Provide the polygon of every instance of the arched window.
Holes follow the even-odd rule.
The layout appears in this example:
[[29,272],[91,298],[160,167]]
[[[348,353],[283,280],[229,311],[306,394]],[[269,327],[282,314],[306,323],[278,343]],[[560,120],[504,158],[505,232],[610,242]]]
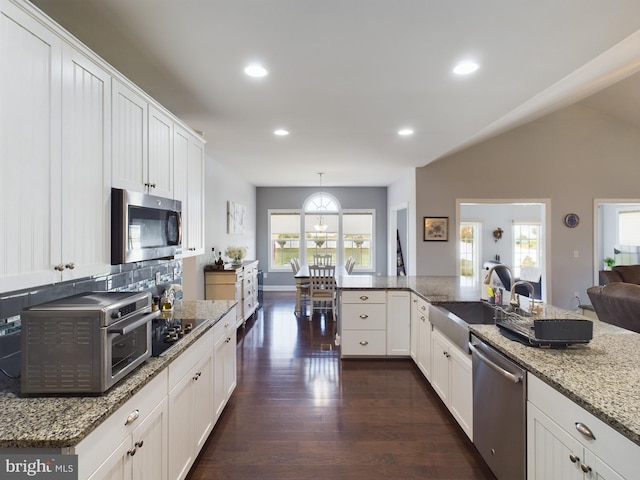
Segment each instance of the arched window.
[[318,254],[327,255],[331,255],[334,263],[338,264],[343,262],[340,253],[339,243],[340,235],[340,206],[338,200],[331,195],[325,192],[320,192],[308,197],[303,206],[304,243],[301,254],[305,260],[304,263],[311,264],[313,260],[313,256]]

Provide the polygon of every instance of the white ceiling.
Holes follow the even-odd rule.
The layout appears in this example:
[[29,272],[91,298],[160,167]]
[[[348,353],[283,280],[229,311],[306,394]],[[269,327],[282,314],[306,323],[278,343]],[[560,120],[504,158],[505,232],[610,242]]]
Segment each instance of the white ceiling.
[[[306,186],[319,184],[317,172],[324,172],[324,186],[389,185],[406,169],[424,165],[472,143],[580,99],[635,72],[640,66],[640,35],[630,36],[640,29],[640,1],[634,0],[335,0],[31,0],[193,128],[206,134],[208,156],[239,172],[256,186]],[[622,101],[615,92],[591,98],[590,106],[621,114],[626,121],[637,121],[637,102]],[[450,73],[455,62],[471,57],[482,65],[476,74],[461,78]],[[271,72],[264,79],[251,79],[242,74],[246,62],[260,60]],[[638,98],[638,80],[621,83],[627,96]],[[416,132],[410,139],[397,137],[397,129],[410,125]],[[277,138],[271,132],[281,126],[291,131],[289,137]]]

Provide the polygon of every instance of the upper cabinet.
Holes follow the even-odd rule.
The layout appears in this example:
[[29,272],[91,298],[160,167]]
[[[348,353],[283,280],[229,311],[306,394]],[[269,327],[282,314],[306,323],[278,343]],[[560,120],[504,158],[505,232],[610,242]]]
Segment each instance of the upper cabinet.
[[[0,292],[12,291],[110,272],[110,192],[112,186],[182,200],[188,255],[204,254],[203,179],[204,141],[110,66],[25,0],[0,0],[0,102],[2,114],[0,125],[0,165],[3,182],[0,194]],[[175,131],[179,128],[186,140],[180,146],[180,186],[175,187],[174,149]]]
[[0,234],[0,291],[7,291],[109,272],[109,226],[110,216],[107,206],[110,183],[110,112],[111,78],[109,74],[25,13],[8,2],[2,2],[0,57],[4,72],[0,79],[0,92],[3,108],[0,163],[4,180],[0,195],[3,228]]
[[113,95],[113,187],[142,192],[174,199],[173,119],[150,103],[141,95],[119,81],[114,80]]

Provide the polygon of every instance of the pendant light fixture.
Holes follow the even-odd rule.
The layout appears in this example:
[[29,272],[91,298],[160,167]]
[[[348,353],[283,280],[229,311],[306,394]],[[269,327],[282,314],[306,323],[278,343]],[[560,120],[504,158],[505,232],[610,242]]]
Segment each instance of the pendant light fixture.
[[[328,229],[328,225],[325,223],[323,223],[323,217],[324,216],[320,215],[317,218],[318,222],[314,225],[314,229],[318,232],[324,232]],[[321,205],[325,205],[322,196],[322,178],[323,172],[318,172],[319,178],[320,191],[321,199]]]

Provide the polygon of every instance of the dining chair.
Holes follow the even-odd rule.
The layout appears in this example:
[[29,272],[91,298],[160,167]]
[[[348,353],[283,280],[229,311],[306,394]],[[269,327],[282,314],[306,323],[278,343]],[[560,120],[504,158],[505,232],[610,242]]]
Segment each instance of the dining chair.
[[348,274],[351,274],[355,265],[356,261],[354,257],[353,256],[349,256],[345,264],[345,269]]
[[325,266],[329,266],[333,264],[332,261],[332,255],[330,254],[326,254],[320,255],[314,254],[313,258],[314,264],[314,265]]
[[[332,312],[332,316],[334,321],[336,320],[336,293],[335,266],[332,265],[328,266],[313,265],[309,267],[309,285],[311,310],[309,320],[311,321],[314,313],[316,309],[328,311],[329,303]],[[319,302],[323,306],[316,306]]]
[[[309,282],[299,283],[296,282],[297,293],[299,300],[296,303],[302,313],[303,305],[306,304],[310,297]],[[290,258],[290,263],[294,276],[300,271],[300,266],[297,257]]]
[[296,258],[294,257],[290,259],[290,264],[294,275],[297,274],[300,268]]

